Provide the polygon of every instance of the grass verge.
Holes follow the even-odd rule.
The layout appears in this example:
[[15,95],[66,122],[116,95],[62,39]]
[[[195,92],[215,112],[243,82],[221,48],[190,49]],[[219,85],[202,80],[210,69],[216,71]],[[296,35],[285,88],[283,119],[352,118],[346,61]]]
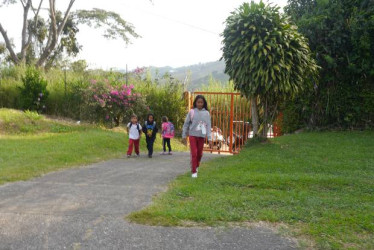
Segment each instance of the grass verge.
[[202,165],[197,179],[192,179],[189,174],[182,175],[172,182],[168,191],[155,198],[153,204],[141,211],[130,214],[127,219],[137,223],[168,226],[183,225],[187,222],[210,225],[237,223],[254,223],[262,221],[288,225],[291,234],[300,239],[310,239],[306,246],[323,249],[374,249],[374,243],[374,131],[363,132],[340,132],[306,133],[280,137],[273,139],[268,143],[253,145],[245,149],[237,156],[221,158]]
[[[77,125],[73,123],[51,120],[32,112],[26,113],[18,111],[5,109],[0,109],[0,185],[9,182],[29,179],[53,171],[65,168],[97,162],[113,158],[124,156],[128,146],[128,139],[124,132],[124,129],[109,130],[89,125]],[[177,139],[172,141],[172,146],[174,151],[182,151],[187,149]],[[146,144],[143,135],[141,143],[141,153],[146,153]],[[158,137],[155,144],[155,151],[161,151],[161,141]]]

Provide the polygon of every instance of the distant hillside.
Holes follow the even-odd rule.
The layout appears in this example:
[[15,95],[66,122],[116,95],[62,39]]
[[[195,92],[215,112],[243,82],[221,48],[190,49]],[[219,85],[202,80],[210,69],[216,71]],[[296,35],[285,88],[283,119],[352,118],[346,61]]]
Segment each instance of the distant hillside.
[[207,85],[211,76],[216,80],[225,83],[229,81],[229,76],[224,73],[225,65],[223,61],[217,61],[215,62],[201,63],[193,65],[176,68],[168,67],[150,67],[153,76],[155,76],[157,71],[160,76],[161,76],[168,72],[174,77],[182,82],[187,81],[189,90],[194,90],[198,89],[203,85]]

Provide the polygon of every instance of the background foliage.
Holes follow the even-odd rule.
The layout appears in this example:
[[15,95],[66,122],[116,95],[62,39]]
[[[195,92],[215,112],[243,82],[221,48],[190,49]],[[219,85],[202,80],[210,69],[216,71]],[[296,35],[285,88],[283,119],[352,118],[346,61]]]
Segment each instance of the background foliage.
[[[63,70],[56,68],[52,68],[47,71],[33,69],[33,72],[48,83],[46,90],[50,93],[45,101],[46,110],[46,114],[54,116],[61,116],[79,120],[83,120],[111,125],[120,124],[114,119],[113,112],[118,113],[118,108],[129,111],[121,114],[121,121],[128,122],[130,113],[136,113],[139,117],[141,122],[143,122],[147,113],[154,113],[155,117],[159,125],[162,117],[166,114],[178,129],[183,125],[186,109],[183,97],[184,87],[180,82],[172,77],[168,74],[152,78],[149,71],[145,68],[136,70],[127,74],[113,71],[91,70],[86,70],[82,62],[73,64],[69,70]],[[0,69],[0,107],[20,109],[30,109],[23,106],[21,91],[23,85],[22,80],[29,70],[26,66],[9,66]],[[94,94],[107,94],[109,98],[110,91],[117,90],[127,82],[129,85],[133,85],[132,93],[136,93],[136,103],[132,108],[115,106],[116,112],[113,107],[108,111],[108,106],[100,107],[99,103],[94,98]],[[91,87],[93,80],[100,86],[100,93],[94,93]],[[110,119],[105,119],[111,114]]]
[[147,105],[149,106],[149,112],[154,114],[157,123],[160,125],[162,116],[167,116],[172,123],[179,129],[182,127],[187,110],[183,96],[184,88],[180,81],[172,77],[167,73],[161,76],[157,75],[152,81],[151,72],[145,68],[141,69],[135,70],[130,79],[134,83],[135,89],[145,96]]
[[[344,0],[340,1],[326,0],[319,1],[289,0],[285,11],[297,25],[297,30],[306,37],[313,56],[320,67],[318,84],[289,98],[279,105],[284,114],[283,126],[284,132],[291,132],[303,127],[320,128],[332,127],[347,128],[364,128],[373,127],[374,113],[374,2],[369,0]],[[154,72],[146,69],[128,74],[113,71],[87,70],[87,64],[83,59],[72,63],[65,69],[61,67],[62,63],[54,64],[46,71],[40,71],[40,77],[46,80],[47,84],[48,97],[45,101],[46,113],[50,115],[68,117],[79,120],[85,119],[88,111],[85,107],[84,92],[92,79],[99,81],[107,79],[114,84],[127,80],[127,84],[134,84],[136,92],[142,94],[151,112],[155,113],[157,120],[163,115],[167,115],[179,128],[183,120],[185,113],[182,97],[183,91],[191,85],[197,86],[193,77],[177,77],[168,73],[159,69]],[[13,66],[2,64],[0,68],[0,107],[23,109],[23,103],[20,89],[24,87],[22,78],[26,76],[27,66],[23,65]],[[213,78],[221,71],[214,69],[210,79],[199,75],[199,79],[205,79],[209,84],[197,90],[210,91],[233,91],[233,85],[219,82]],[[42,39],[44,35],[44,29],[40,26],[35,35]],[[187,70],[187,66],[176,73],[183,75]],[[206,64],[198,64],[198,68],[210,68]],[[43,25],[30,22],[30,29],[37,25]],[[67,27],[75,24],[67,22]],[[257,44],[256,53],[260,52]],[[30,64],[34,59],[30,57]],[[0,50],[4,51],[0,44]],[[267,53],[262,50],[261,54]]]
[[296,23],[300,32],[308,38],[309,44],[319,66],[321,65],[319,85],[309,92],[302,92],[296,97],[285,102],[285,118],[288,117],[295,121],[291,126],[298,127],[302,126],[321,127],[364,128],[373,126],[374,120],[374,2],[369,0],[343,0],[339,1],[327,0],[321,1],[289,0],[288,5],[285,9]]

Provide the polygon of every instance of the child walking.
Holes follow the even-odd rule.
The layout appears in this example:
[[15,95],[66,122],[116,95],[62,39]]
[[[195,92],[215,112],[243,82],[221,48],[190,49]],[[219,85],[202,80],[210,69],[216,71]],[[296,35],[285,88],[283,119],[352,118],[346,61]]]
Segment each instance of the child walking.
[[138,123],[138,119],[136,115],[132,115],[131,118],[131,122],[129,122],[127,126],[127,130],[129,137],[129,145],[127,153],[127,157],[131,157],[133,146],[135,146],[135,152],[138,157],[139,155],[139,144],[142,128],[140,124]]
[[198,168],[200,164],[203,153],[203,149],[205,140],[207,137],[210,145],[212,144],[211,139],[211,119],[210,114],[208,110],[207,101],[203,95],[197,95],[193,103],[193,109],[190,110],[186,117],[183,127],[183,131],[182,135],[183,141],[186,145],[186,140],[187,134],[189,137],[190,147],[191,161],[191,165],[192,179],[197,177]]
[[163,147],[163,153],[161,154],[165,155],[166,153],[166,143],[168,147],[168,154],[171,155],[172,153],[172,151],[170,141],[174,136],[174,127],[172,123],[168,121],[168,117],[164,116],[162,118],[162,129]]
[[145,122],[143,129],[143,131],[146,136],[146,140],[148,152],[148,157],[151,158],[152,158],[153,152],[153,147],[156,136],[156,134],[158,131],[158,129],[154,120],[154,115],[152,114],[148,114],[147,120]]

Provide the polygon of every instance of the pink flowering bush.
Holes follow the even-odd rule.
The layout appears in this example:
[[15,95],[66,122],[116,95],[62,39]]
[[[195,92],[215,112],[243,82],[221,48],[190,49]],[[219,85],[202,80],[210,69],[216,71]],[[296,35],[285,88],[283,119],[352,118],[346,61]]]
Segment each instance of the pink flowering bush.
[[147,107],[145,103],[145,100],[141,94],[134,92],[134,85],[126,85],[122,84],[116,85],[111,84],[108,80],[100,81],[92,80],[85,92],[86,106],[90,109],[85,112],[89,116],[85,119],[105,122],[117,126],[123,121],[127,122],[130,120],[130,116],[135,113],[139,117],[144,116],[147,111]]

